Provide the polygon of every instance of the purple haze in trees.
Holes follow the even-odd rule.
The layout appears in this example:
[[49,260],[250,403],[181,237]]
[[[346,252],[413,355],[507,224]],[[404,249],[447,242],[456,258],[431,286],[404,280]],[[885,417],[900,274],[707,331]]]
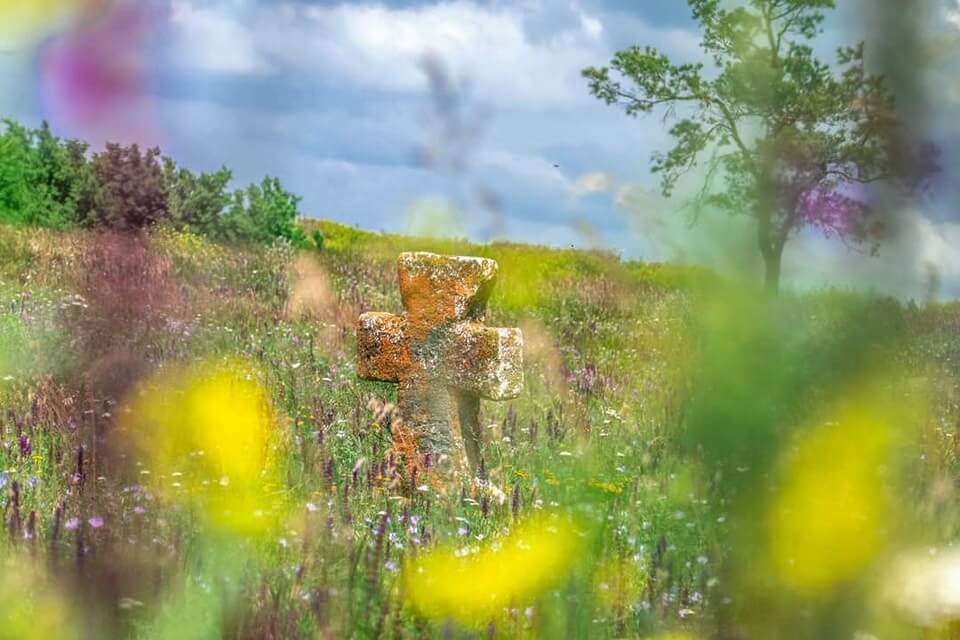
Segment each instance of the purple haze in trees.
[[820,230],[828,237],[840,237],[855,236],[862,232],[869,209],[868,205],[860,199],[842,193],[838,190],[817,186],[806,191],[799,198],[797,214],[801,221]]

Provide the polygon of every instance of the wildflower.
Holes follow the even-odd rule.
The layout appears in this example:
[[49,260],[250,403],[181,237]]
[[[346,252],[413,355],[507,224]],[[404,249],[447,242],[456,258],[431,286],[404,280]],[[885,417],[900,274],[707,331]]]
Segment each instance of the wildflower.
[[[264,474],[272,469],[268,457],[268,439],[272,417],[266,395],[243,365],[214,366],[198,366],[166,373],[146,382],[128,402],[123,413],[123,425],[132,435],[142,454],[150,460],[158,475],[169,469],[173,477],[189,477],[208,489],[190,498],[200,502],[201,510],[218,527],[237,533],[251,533],[260,531],[270,524],[265,503]],[[178,481],[159,485],[160,491],[169,499],[182,500],[185,492],[178,490],[184,483]]]
[[104,524],[104,519],[99,516],[93,516],[87,520],[88,524],[95,529],[101,528]]
[[79,526],[80,522],[78,518],[74,517],[69,519],[64,523],[64,528],[68,530],[76,530]]
[[31,456],[32,452],[32,444],[29,438],[25,434],[21,434],[18,439],[18,443],[20,452],[22,457],[26,458]]
[[9,473],[4,471],[5,472],[0,472],[0,489],[4,488],[9,482]]
[[129,597],[121,597],[118,602],[118,607],[122,609],[131,609],[143,606],[143,602]]
[[625,487],[625,483],[620,483],[604,482],[596,480],[590,481],[590,486],[598,489],[604,493],[614,495],[618,495],[622,493]]
[[885,460],[891,444],[892,434],[886,423],[858,406],[845,408],[838,418],[811,431],[795,451],[784,460],[784,483],[767,516],[767,521],[773,565],[785,583],[797,590],[807,592],[824,591],[858,574],[880,550],[883,543],[882,532],[889,509],[877,472]]
[[528,521],[496,546],[490,543],[484,548],[438,549],[419,557],[406,573],[406,592],[414,607],[424,615],[438,619],[450,618],[469,626],[488,622],[506,606],[534,598],[565,576],[572,564],[579,541],[570,523],[557,519],[537,518]]

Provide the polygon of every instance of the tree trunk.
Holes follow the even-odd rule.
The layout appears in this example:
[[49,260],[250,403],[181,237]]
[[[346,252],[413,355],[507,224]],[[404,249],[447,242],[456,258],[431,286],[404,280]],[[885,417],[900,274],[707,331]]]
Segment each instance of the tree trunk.
[[762,252],[765,269],[765,287],[768,292],[775,294],[779,292],[782,256],[783,249],[781,245],[779,248],[775,247],[770,250]]

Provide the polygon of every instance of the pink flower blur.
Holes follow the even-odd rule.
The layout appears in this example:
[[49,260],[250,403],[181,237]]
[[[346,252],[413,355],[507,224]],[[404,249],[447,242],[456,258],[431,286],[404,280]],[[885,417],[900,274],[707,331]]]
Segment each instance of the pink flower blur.
[[147,123],[140,112],[144,96],[143,60],[141,50],[147,34],[147,13],[142,3],[122,3],[86,12],[73,27],[45,45],[38,54],[40,85],[46,112],[55,125],[81,134],[93,131],[105,134],[112,138],[139,138]]

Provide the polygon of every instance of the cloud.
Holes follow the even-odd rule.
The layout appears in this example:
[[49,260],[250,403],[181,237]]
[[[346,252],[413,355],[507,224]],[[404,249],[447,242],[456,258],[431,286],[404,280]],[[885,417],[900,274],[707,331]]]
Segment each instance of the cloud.
[[260,74],[270,71],[271,67],[260,54],[255,45],[255,36],[253,30],[242,22],[233,11],[224,10],[226,5],[219,7],[197,7],[192,0],[171,0],[170,11],[170,20],[175,36],[173,47],[175,59],[184,67],[222,73],[239,74]]
[[574,190],[577,195],[583,195],[595,193],[601,193],[610,191],[614,186],[615,180],[610,174],[600,171],[596,171],[583,174],[577,178],[574,184]]
[[393,8],[381,5],[345,4],[332,7],[314,6],[296,8],[297,16],[275,10],[261,18],[270,36],[260,44],[265,52],[282,64],[307,69],[319,69],[347,83],[385,91],[422,91],[425,82],[418,65],[427,53],[443,61],[456,77],[469,78],[479,98],[496,105],[556,106],[588,100],[578,69],[604,57],[598,20],[585,14],[581,20],[558,31],[549,38],[536,42],[526,30],[523,11],[504,6],[490,6],[460,0],[405,8]]
[[791,280],[801,288],[824,287],[859,288],[904,298],[924,298],[929,294],[954,299],[960,295],[960,224],[952,222],[934,222],[917,210],[907,210],[900,215],[898,233],[879,249],[879,255],[873,256],[843,248],[812,233],[806,233],[787,246],[784,256],[785,274],[792,273]]
[[[198,0],[172,0],[172,20],[181,60],[204,70],[233,73],[261,73],[272,70],[311,75],[309,81],[385,92],[420,92],[427,86],[419,64],[428,53],[443,61],[455,77],[468,78],[476,95],[486,103],[502,106],[555,109],[592,101],[578,72],[584,67],[608,61],[614,49],[608,41],[602,14],[585,10],[576,3],[482,3],[470,0],[453,0],[399,7],[369,3],[314,4],[303,0],[280,3],[255,3],[250,0],[218,0],[200,5]],[[641,29],[635,36],[645,42],[658,41],[668,46],[677,39],[633,19],[630,23]],[[683,32],[674,28],[668,30],[675,36]]]

